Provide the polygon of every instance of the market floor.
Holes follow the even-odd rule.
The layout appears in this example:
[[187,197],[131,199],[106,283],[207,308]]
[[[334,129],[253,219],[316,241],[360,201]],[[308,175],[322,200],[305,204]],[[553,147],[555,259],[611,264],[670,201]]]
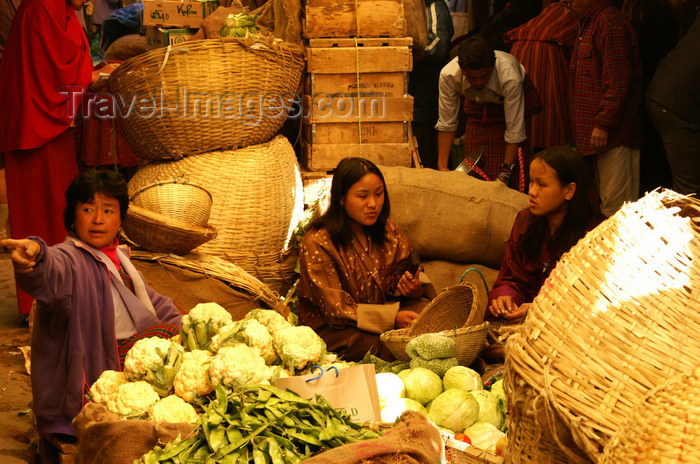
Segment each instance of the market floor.
[[0,464],[22,464],[39,462],[34,450],[36,437],[31,410],[31,383],[25,367],[24,357],[20,348],[30,345],[29,329],[25,318],[18,314],[13,272],[9,254],[0,246]]

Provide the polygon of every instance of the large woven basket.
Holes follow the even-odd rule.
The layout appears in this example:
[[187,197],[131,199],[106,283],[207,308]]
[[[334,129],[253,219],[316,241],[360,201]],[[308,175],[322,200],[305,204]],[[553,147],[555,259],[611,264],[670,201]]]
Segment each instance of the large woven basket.
[[189,155],[262,143],[270,139],[283,125],[292,106],[291,102],[300,83],[304,65],[303,48],[299,45],[279,41],[270,36],[251,38],[223,38],[191,41],[176,47],[159,48],[129,59],[110,75],[108,85],[120,111],[122,129],[131,148],[141,158],[151,160],[178,158]]
[[461,365],[469,365],[475,360],[484,345],[488,323],[483,321],[483,311],[478,308],[477,288],[468,282],[446,288],[427,306],[421,312],[409,328],[392,330],[381,334],[380,339],[398,360],[409,361],[410,357],[406,353],[405,346],[416,336],[428,333],[440,333],[455,340],[457,351],[455,356]]
[[[617,213],[590,232],[562,257],[533,302],[521,329],[508,339],[506,361],[507,377],[519,379],[532,392],[533,398],[525,404],[537,405],[543,414],[520,414],[511,412],[510,419],[514,431],[528,426],[533,432],[529,439],[522,439],[520,453],[509,452],[515,463],[526,462],[541,463],[537,458],[526,459],[538,453],[523,453],[525,447],[542,449],[536,430],[555,431],[549,436],[561,453],[572,462],[597,462],[605,446],[645,395],[668,377],[691,370],[698,365],[700,343],[700,200],[663,190],[651,192],[637,202],[625,204]],[[517,404],[516,399],[506,390],[509,404]],[[521,422],[522,418],[535,422],[530,425]]]
[[155,183],[143,187],[132,196],[130,201],[133,205],[201,227],[206,227],[211,211],[212,198],[210,193],[205,189],[195,184],[191,183],[184,177],[179,177],[173,179]]
[[213,255],[237,264],[254,275],[265,268],[273,268],[283,261],[294,226],[303,213],[303,189],[298,165],[294,149],[284,136],[276,136],[269,142],[232,151],[206,153],[177,160],[146,164],[138,170],[129,182],[129,194],[133,195],[148,185],[184,175],[191,182],[206,188],[213,195],[209,223],[217,229],[217,237],[198,248],[198,252]]
[[211,226],[203,227],[166,216],[132,204],[129,208],[125,219],[122,225],[123,230],[129,240],[150,251],[183,255],[212,239],[216,236],[216,229]]
[[663,463],[667,464],[696,463],[700,462],[700,366],[690,374],[684,374],[671,378],[650,392],[643,401],[634,407],[630,416],[618,430],[606,447],[603,456],[597,463],[602,464],[616,464],[620,463],[651,464]]

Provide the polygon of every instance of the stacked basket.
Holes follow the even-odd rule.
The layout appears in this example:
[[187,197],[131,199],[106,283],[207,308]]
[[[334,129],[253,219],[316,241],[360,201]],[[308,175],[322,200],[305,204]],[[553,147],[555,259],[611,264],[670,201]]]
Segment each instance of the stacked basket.
[[[510,420],[509,455],[512,463],[597,463],[605,446],[648,392],[673,375],[692,371],[698,364],[700,347],[700,201],[668,191],[654,191],[635,203],[626,204],[620,211],[592,231],[562,257],[532,304],[521,330],[510,337],[507,344],[506,381]],[[658,435],[657,440],[674,439]]]
[[[287,247],[295,221],[303,208],[300,174],[294,151],[285,137],[275,136],[285,122],[299,86],[304,66],[303,47],[271,37],[254,36],[245,38],[228,38],[191,41],[180,46],[153,50],[126,61],[109,77],[109,88],[120,107],[124,133],[133,151],[149,162],[140,168],[128,185],[133,201],[125,229],[130,240],[151,251],[181,254],[189,251],[160,240],[151,240],[153,233],[145,229],[160,229],[160,235],[168,236],[171,231],[151,217],[157,210],[175,202],[173,195],[182,196],[195,190],[165,192],[164,187],[174,179],[187,178],[190,184],[206,190],[209,195],[208,223],[197,223],[183,217],[197,210],[207,209],[206,200],[193,207],[179,208],[180,217],[171,214],[169,218],[200,227],[195,232],[207,231],[206,238],[198,243],[195,251],[231,261],[272,286],[273,290],[284,292],[291,282],[295,260],[287,259]],[[146,205],[137,203],[156,190],[162,194]]]

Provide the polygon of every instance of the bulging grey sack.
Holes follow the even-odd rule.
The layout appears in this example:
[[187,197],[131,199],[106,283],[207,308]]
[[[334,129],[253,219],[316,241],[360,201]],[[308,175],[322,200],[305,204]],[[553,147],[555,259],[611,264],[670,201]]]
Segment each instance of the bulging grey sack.
[[384,175],[391,201],[391,218],[409,238],[421,257],[440,258],[452,261],[482,264],[498,269],[504,256],[508,238],[517,213],[528,206],[528,196],[508,188],[499,181],[486,182],[455,171],[450,172],[422,169],[381,166],[381,170]]

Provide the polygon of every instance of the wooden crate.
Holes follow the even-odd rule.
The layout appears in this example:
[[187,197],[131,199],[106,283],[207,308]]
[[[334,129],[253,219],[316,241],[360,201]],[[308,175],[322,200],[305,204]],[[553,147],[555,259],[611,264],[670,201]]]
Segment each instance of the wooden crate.
[[335,169],[339,161],[348,156],[362,156],[376,164],[388,166],[412,166],[413,158],[413,146],[412,142],[402,143],[375,143],[361,144],[357,143],[337,144],[312,144],[302,141],[302,165],[309,171],[329,171]]
[[326,123],[304,124],[303,129],[304,139],[312,144],[334,144],[357,143],[405,143],[409,141],[409,130],[410,122],[406,121],[398,121],[394,122],[364,122],[360,124],[356,123]]
[[408,37],[400,38],[369,38],[356,40],[347,38],[341,39],[311,39],[305,50],[307,59],[307,74],[359,74],[393,72],[407,72],[412,70],[413,59],[411,50],[412,38]]
[[304,93],[310,95],[355,96],[364,96],[399,97],[408,96],[408,72],[397,72],[355,73],[319,74],[313,73],[307,74]]
[[413,97],[379,97],[375,96],[359,97],[320,95],[314,96],[304,95],[303,100],[304,115],[303,116],[303,124],[326,123],[356,123],[360,119],[363,123],[394,122],[412,121],[413,115]]
[[407,29],[403,0],[306,0],[303,34],[305,38],[338,37],[402,37],[406,35]]

